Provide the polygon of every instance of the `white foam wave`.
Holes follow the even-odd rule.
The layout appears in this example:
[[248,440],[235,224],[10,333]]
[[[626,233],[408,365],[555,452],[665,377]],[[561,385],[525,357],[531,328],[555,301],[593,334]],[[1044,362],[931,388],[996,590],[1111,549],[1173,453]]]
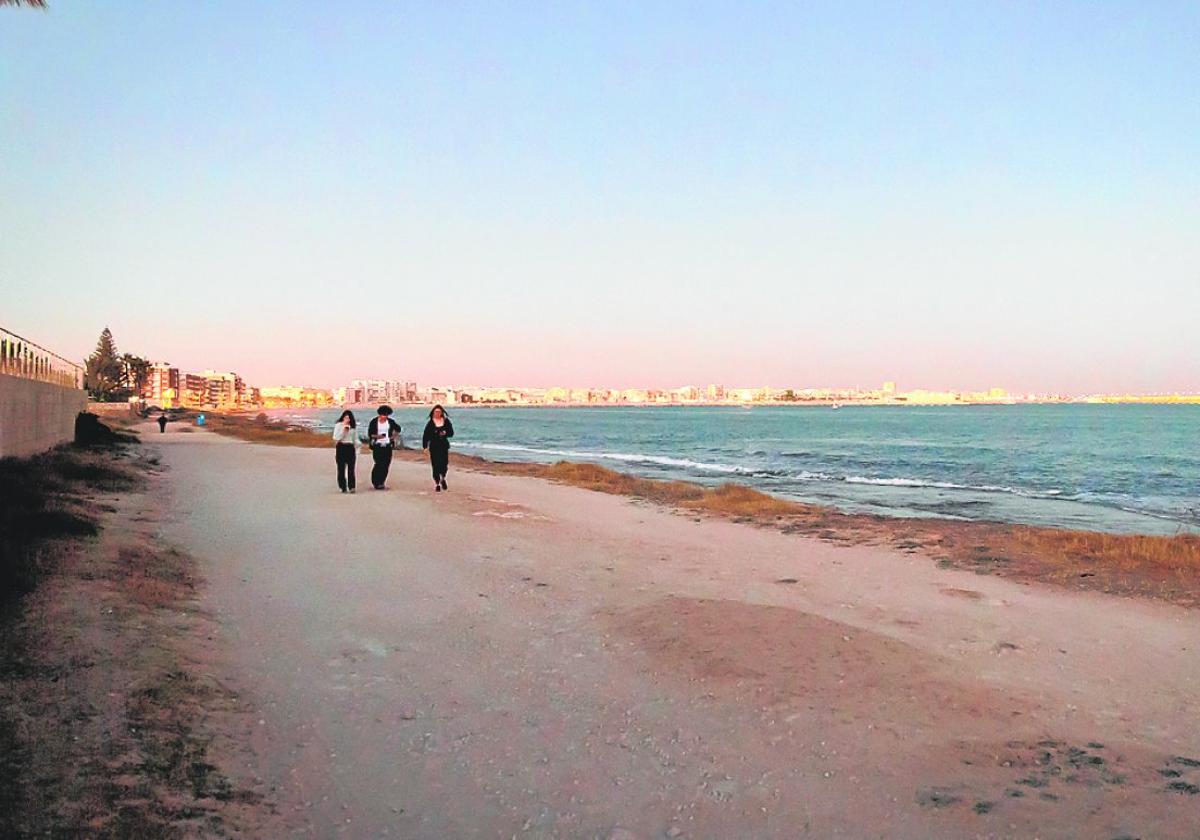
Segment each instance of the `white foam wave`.
[[1061,496],[1063,491],[1052,489],[1042,491],[995,485],[973,485],[906,477],[875,477],[855,475],[838,475],[817,471],[804,470],[797,472],[753,468],[659,455],[635,453],[540,448],[511,444],[486,443],[469,443],[462,446],[476,449],[525,453],[564,458],[584,458],[653,465],[724,474],[779,478],[795,481],[812,482],[832,482],[891,487],[945,489],[987,493],[1003,493],[1029,498],[1044,498]]
[[840,479],[848,483],[869,485],[903,487],[959,490],[986,493],[998,493],[1014,495],[1026,498],[1055,498],[1063,495],[1063,491],[1058,489],[1036,490],[997,485],[974,485],[900,477],[892,478],[887,477],[881,478],[857,476],[852,475]]
[[630,463],[641,463],[719,473],[751,475],[758,471],[732,465],[703,462],[683,458],[635,453],[547,449],[505,444],[472,443],[459,445],[469,448],[498,451],[523,452],[565,458],[584,458],[608,460]]
[[904,477],[878,477],[855,475],[839,475],[823,472],[805,470],[794,472],[698,461],[685,458],[635,453],[540,448],[512,444],[470,443],[463,446],[476,449],[525,453],[571,459],[578,458],[606,460],[637,464],[645,464],[704,472],[804,482],[830,482],[884,487],[941,489],[971,492],[1004,494],[1033,499],[1072,498],[1059,489],[1036,490],[1009,486],[983,484],[977,485]]

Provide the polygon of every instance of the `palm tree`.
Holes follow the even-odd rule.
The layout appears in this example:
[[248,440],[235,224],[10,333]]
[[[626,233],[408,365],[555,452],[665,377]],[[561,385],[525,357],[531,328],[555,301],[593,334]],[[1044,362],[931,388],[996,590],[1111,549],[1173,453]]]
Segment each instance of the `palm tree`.
[[0,0],[0,6],[5,5],[19,6],[23,5],[31,7],[42,8],[46,8],[46,4],[45,0]]

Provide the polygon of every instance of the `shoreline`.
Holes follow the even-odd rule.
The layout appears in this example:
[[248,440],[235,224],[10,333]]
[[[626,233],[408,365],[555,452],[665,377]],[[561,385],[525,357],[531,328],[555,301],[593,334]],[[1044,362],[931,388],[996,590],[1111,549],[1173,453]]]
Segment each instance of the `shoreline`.
[[[733,482],[710,488],[693,482],[647,479],[592,464],[564,461],[552,464],[495,461],[451,451],[451,466],[488,474],[533,477],[588,490],[649,501],[685,515],[715,517],[844,545],[877,545],[928,557],[943,568],[956,568],[1028,582],[1041,582],[1071,589],[1150,598],[1192,608],[1200,606],[1200,535],[1153,536],[1086,531],[998,522],[921,518],[903,519],[870,514],[844,513],[834,508],[787,500]],[[312,448],[330,448],[324,435],[308,428],[258,423],[245,417],[209,413],[210,431],[255,443]],[[424,460],[420,450],[396,450],[397,460]]]
[[[670,407],[628,412],[542,410],[530,413],[491,409],[464,414],[464,423],[474,417],[478,432],[456,442],[456,450],[490,459],[548,464],[561,460],[594,463],[648,478],[691,481],[710,487],[732,479],[788,500],[884,517],[996,522],[1084,531],[1165,536],[1200,533],[1200,505],[1191,486],[1200,480],[1183,438],[1200,418],[1185,411],[1125,411],[1058,406],[1041,411],[956,412],[933,409],[882,413],[861,412],[843,417],[818,412],[801,414],[764,409],[762,413]],[[1136,445],[1155,462],[1142,472],[1131,451],[1106,450],[1098,456],[1080,440],[1103,428],[1122,435],[1149,424],[1158,430],[1155,438]],[[328,431],[339,410],[281,409],[259,413],[258,420]],[[423,409],[400,406],[395,414],[410,433],[424,425]],[[997,441],[1014,435],[1039,454],[1012,458]],[[665,424],[673,428],[671,440],[654,441],[652,428]],[[548,424],[563,427],[530,433],[526,426]],[[736,438],[743,423],[747,428],[745,447]]]

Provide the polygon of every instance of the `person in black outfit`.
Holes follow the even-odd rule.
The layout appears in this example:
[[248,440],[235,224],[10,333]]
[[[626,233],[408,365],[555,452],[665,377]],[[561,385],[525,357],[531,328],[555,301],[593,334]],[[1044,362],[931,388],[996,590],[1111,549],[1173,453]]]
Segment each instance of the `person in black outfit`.
[[392,409],[385,404],[379,407],[377,416],[371,420],[368,426],[368,435],[371,445],[374,463],[371,476],[373,485],[376,490],[383,490],[389,472],[393,454],[393,446],[398,439],[402,427],[391,419]]
[[165,413],[160,413],[159,417],[157,421],[160,429],[160,433],[165,433],[165,428],[168,421]]
[[355,493],[356,478],[355,473],[358,443],[355,417],[352,411],[346,409],[334,425],[333,433],[337,470],[337,483],[342,493]]
[[448,489],[445,477],[448,469],[449,439],[454,436],[453,426],[441,405],[435,405],[431,412],[423,434],[422,446],[429,454],[434,484],[436,493]]

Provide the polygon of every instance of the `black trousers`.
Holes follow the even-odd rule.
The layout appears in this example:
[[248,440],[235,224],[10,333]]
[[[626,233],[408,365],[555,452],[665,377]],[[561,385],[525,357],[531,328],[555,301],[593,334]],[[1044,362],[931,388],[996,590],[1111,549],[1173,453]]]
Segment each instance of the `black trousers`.
[[357,446],[353,444],[338,443],[336,447],[337,481],[340,490],[355,489],[356,483],[355,475],[357,452]]
[[371,476],[373,486],[377,489],[381,488],[384,484],[387,478],[393,455],[393,449],[389,446],[372,446],[372,452],[374,463]]
[[447,474],[449,448],[441,449],[431,447],[429,451],[433,480],[437,481]]

